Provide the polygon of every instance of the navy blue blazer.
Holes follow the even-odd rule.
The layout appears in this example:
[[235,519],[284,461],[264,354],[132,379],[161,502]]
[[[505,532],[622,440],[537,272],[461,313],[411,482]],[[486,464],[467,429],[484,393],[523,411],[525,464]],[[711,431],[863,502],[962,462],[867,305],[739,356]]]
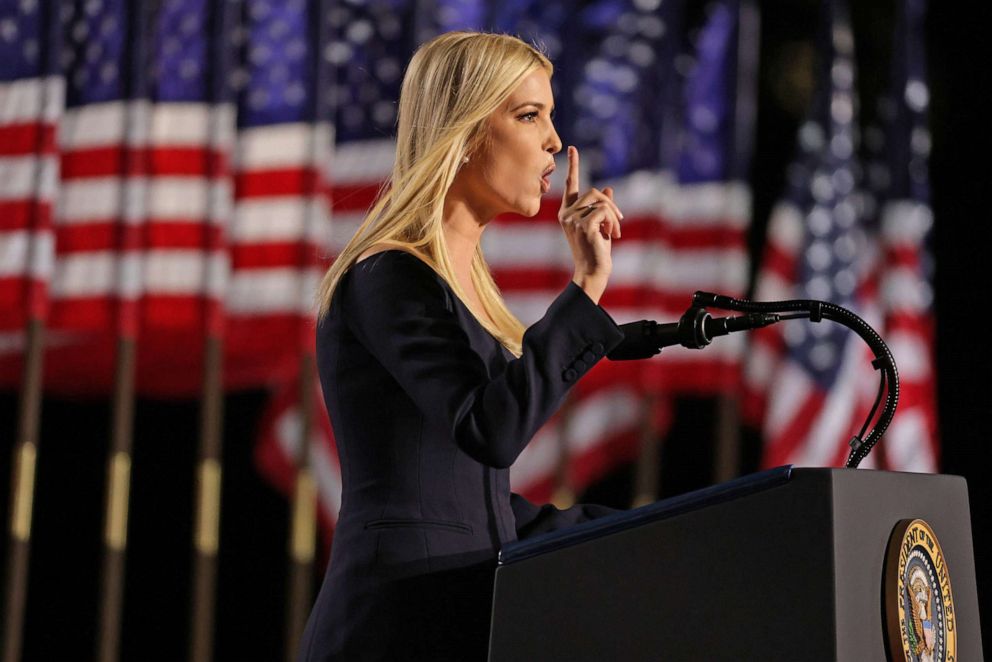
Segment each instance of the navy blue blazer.
[[556,411],[569,387],[624,338],[610,316],[572,282],[554,301],[543,318],[524,332],[522,357],[514,358],[483,328],[441,277],[414,255],[391,249],[361,260],[343,276],[317,333],[318,370],[335,436],[342,473],[343,495],[329,566],[301,642],[300,660],[382,660],[387,659],[486,660],[493,578],[498,551],[507,542],[614,512],[603,506],[578,505],[566,510],[532,504],[510,490],[509,467],[541,426]]

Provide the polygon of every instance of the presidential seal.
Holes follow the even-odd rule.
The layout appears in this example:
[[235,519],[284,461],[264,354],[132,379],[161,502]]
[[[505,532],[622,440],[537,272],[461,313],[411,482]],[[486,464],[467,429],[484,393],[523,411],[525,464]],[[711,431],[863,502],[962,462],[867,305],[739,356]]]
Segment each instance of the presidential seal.
[[890,538],[887,552],[884,587],[885,597],[885,612],[890,658],[910,662],[952,662],[956,660],[956,625],[950,577],[940,545],[931,527],[923,520],[902,520],[895,528]]

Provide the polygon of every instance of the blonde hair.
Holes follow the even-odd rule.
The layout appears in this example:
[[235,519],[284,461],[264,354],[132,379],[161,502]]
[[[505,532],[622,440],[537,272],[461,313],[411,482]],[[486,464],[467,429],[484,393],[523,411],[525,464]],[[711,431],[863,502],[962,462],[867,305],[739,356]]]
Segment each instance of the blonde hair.
[[487,121],[526,76],[542,67],[551,77],[554,65],[534,47],[511,35],[462,31],[445,33],[421,45],[412,57],[402,83],[399,105],[395,163],[392,172],[359,228],[329,268],[317,291],[319,317],[326,315],[335,289],[343,276],[361,254],[374,245],[386,245],[413,253],[438,273],[485,328],[516,356],[520,355],[524,326],[507,308],[479,246],[472,259],[471,277],[484,309],[495,324],[473,310],[457,280],[445,242],[442,218],[444,199],[465,156],[473,153],[488,140]]

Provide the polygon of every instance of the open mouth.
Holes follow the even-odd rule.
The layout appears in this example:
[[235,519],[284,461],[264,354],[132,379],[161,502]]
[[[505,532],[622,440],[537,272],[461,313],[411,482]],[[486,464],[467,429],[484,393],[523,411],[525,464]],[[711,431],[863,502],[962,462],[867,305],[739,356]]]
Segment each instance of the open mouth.
[[545,170],[541,177],[542,194],[547,192],[550,188],[550,176],[555,171],[555,166],[553,163],[549,168]]

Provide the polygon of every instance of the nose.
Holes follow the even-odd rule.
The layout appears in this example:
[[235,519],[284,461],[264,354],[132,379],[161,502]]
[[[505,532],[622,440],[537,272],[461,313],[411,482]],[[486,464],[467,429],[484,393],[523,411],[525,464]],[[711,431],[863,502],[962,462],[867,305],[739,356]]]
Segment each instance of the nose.
[[545,150],[551,154],[555,154],[561,151],[562,147],[562,142],[553,125],[549,123],[550,129],[549,134],[545,140]]

